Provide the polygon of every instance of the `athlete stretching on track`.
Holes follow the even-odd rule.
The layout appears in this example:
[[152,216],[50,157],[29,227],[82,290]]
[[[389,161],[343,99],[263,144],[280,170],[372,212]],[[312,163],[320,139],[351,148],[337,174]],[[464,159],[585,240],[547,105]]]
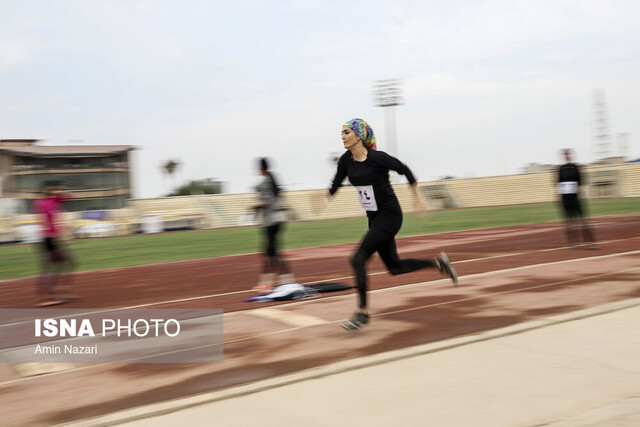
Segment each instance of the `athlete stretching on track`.
[[432,259],[399,259],[396,248],[395,237],[402,225],[403,215],[400,205],[389,180],[389,171],[393,170],[400,174],[405,175],[412,187],[416,209],[425,210],[418,194],[416,179],[409,168],[399,160],[381,151],[376,150],[375,136],[371,128],[364,120],[355,118],[345,123],[342,128],[342,138],[344,146],[347,150],[338,161],[337,170],[326,198],[333,196],[347,176],[355,187],[363,209],[367,212],[369,229],[363,238],[359,247],[350,260],[356,276],[358,295],[358,308],[350,319],[342,322],[341,326],[348,330],[356,330],[368,323],[370,318],[367,306],[367,276],[365,263],[377,251],[390,273],[394,275],[406,273],[425,268],[436,268],[449,276],[457,285],[457,275],[444,252]]

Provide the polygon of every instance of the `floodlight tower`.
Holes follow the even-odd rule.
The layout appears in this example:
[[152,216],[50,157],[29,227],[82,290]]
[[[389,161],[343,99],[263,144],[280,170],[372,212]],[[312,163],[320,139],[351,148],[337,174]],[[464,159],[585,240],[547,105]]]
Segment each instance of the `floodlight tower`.
[[594,89],[595,122],[596,152],[599,161],[606,159],[611,156],[610,155],[611,150],[609,136],[609,129],[604,90],[602,89]]
[[385,121],[387,145],[386,151],[390,154],[396,157],[398,156],[397,138],[395,120],[395,106],[402,104],[402,92],[401,81],[397,79],[389,79],[385,80],[379,80],[374,82],[373,90],[374,98],[374,104],[379,107],[384,107],[385,115]]

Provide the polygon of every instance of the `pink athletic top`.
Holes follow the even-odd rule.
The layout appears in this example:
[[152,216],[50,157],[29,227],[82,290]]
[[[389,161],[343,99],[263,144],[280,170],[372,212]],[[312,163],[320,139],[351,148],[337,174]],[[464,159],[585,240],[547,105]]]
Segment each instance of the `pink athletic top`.
[[57,222],[58,218],[58,214],[62,211],[61,204],[71,198],[65,194],[57,194],[56,196],[36,200],[33,207],[34,211],[42,215],[43,219],[43,237],[55,237],[59,235],[61,228]]

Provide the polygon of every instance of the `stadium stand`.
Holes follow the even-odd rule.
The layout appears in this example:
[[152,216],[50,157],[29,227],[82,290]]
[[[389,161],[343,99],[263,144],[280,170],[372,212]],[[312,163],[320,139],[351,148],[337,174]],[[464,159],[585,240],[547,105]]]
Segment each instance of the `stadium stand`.
[[[105,211],[105,217],[114,227],[114,235],[125,235],[148,231],[161,231],[181,229],[236,227],[256,224],[256,219],[249,207],[256,201],[254,193],[187,196],[129,200],[126,208]],[[444,180],[419,183],[420,191],[431,208],[437,209],[508,205],[556,201],[557,197],[555,185],[555,172],[551,170],[516,175]],[[290,221],[318,220],[364,216],[353,187],[346,185],[329,202],[324,199],[326,189],[291,191],[282,192]],[[583,198],[640,196],[640,163],[623,163],[625,164],[591,166],[584,169],[585,182]],[[35,215],[6,215],[0,215],[0,243],[15,241],[31,241],[39,221]],[[405,183],[393,185],[404,212],[410,212],[414,209],[410,186]],[[64,217],[71,234],[86,222],[82,212],[67,212]],[[156,220],[156,229],[148,228],[150,218]]]
[[248,218],[248,216],[252,218],[252,213],[248,206],[256,202],[254,194],[219,194],[215,195],[191,196],[197,198],[207,216],[207,228],[212,228],[231,227],[252,224],[253,220]]
[[205,228],[207,217],[205,210],[195,197],[191,196],[181,196],[179,197],[168,197],[149,199],[131,199],[128,204],[129,207],[137,210],[141,219],[148,217],[152,217],[156,218],[160,221],[162,230],[166,231],[171,230]]
[[0,243],[13,242],[15,239],[13,230],[11,226],[10,219],[8,216],[0,216]]

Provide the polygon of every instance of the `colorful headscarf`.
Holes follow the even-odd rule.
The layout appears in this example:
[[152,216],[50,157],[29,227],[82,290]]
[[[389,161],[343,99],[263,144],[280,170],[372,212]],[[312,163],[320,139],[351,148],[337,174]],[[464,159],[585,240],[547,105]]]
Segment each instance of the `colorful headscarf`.
[[345,125],[352,129],[362,140],[366,147],[376,150],[377,148],[375,136],[373,130],[363,119],[355,118],[345,122]]

